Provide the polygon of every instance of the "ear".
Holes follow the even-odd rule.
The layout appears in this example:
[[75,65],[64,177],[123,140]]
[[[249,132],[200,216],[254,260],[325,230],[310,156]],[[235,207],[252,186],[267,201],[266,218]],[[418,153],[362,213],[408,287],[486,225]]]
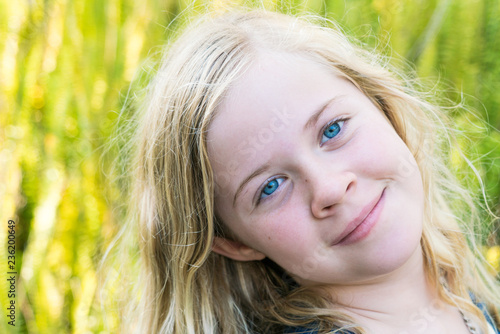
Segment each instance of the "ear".
[[220,237],[214,237],[213,245],[212,246],[212,250],[217,253],[237,261],[248,261],[261,260],[267,257],[262,253],[238,241],[235,241]]

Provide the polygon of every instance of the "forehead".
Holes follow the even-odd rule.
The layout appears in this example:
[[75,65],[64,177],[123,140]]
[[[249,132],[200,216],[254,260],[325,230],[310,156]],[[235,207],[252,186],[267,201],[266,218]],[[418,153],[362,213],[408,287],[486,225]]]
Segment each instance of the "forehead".
[[[335,78],[333,70],[324,65],[301,56],[288,53],[273,53],[269,52],[260,54],[254,62],[241,77],[235,81],[228,91],[224,99],[218,108],[216,115],[209,128],[208,138],[209,144],[225,142],[228,138],[228,129],[240,128],[239,136],[240,140],[254,134],[260,127],[274,118],[278,118],[288,124],[295,118],[297,104],[314,108],[322,101],[315,101],[322,96],[335,94],[331,87],[321,86],[314,83],[320,83],[326,80]],[[343,78],[341,84],[349,85]]]
[[275,109],[289,107],[289,104],[311,99],[311,95],[318,87],[311,87],[310,82],[333,76],[333,69],[300,55],[288,53],[276,53],[268,52],[259,54],[251,66],[247,69],[246,73],[233,83],[218,110],[218,115],[224,115],[216,118],[215,124],[239,119],[256,120],[256,111],[263,115],[270,115]]
[[324,65],[301,56],[283,53],[267,53],[260,55],[241,77],[233,84],[219,107],[216,115],[209,128],[207,139],[210,160],[216,175],[225,179],[240,178],[254,163],[256,158],[261,162],[268,158],[266,155],[273,154],[273,149],[285,150],[292,136],[304,126],[303,115],[307,115],[335,96],[357,91],[355,87],[346,80],[335,75],[332,69]]

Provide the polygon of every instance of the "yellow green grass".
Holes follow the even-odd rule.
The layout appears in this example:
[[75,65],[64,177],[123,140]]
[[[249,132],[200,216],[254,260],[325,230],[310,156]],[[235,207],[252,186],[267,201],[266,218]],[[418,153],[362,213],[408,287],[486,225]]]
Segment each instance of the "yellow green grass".
[[[184,22],[171,20],[182,11],[187,17],[198,5],[221,11],[236,2],[226,1],[202,2],[145,0],[0,0],[0,225],[0,273],[1,333],[114,333],[118,322],[116,310],[108,309],[106,321],[96,299],[98,262],[120,225],[122,203],[118,185],[110,182],[114,175],[107,174],[112,161],[104,149],[112,136],[119,112],[123,108],[130,84],[134,77],[147,78],[147,72],[155,53]],[[500,2],[493,0],[327,0],[254,2],[253,6],[278,9],[293,8],[292,12],[310,11],[338,21],[350,33],[384,52],[408,58],[415,63],[417,73],[431,82],[439,80],[438,88],[449,87],[443,94],[454,101],[459,101],[461,93],[478,115],[487,120],[487,125],[478,123],[478,119],[462,112],[453,115],[460,128],[470,133],[469,140],[461,139],[461,143],[484,180],[490,207],[497,213],[500,206],[500,137],[498,131],[500,121]],[[16,289],[16,327],[8,325],[6,308],[10,300],[7,295],[7,223],[10,218],[16,222],[16,270],[19,274]],[[495,231],[499,226],[486,221],[481,231],[485,255],[496,274],[500,269],[500,238]],[[455,165],[459,177],[470,187],[479,190],[478,181],[463,172],[467,167],[457,159]]]

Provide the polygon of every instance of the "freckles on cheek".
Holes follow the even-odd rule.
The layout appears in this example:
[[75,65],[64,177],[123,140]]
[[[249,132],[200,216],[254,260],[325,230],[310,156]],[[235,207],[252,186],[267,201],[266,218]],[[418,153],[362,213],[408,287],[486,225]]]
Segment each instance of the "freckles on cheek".
[[306,231],[300,228],[300,225],[292,223],[294,221],[286,221],[280,224],[274,224],[270,223],[265,235],[266,235],[265,240],[267,244],[267,248],[272,252],[286,253],[287,254],[298,252],[302,249],[304,243],[306,243],[307,237]]

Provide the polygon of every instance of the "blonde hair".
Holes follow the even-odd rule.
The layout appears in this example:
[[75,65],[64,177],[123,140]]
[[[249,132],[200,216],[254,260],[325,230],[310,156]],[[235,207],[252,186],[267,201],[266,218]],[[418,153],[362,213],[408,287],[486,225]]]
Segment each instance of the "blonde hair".
[[138,129],[133,139],[136,146],[135,159],[131,169],[132,191],[130,220],[138,224],[141,259],[140,279],[136,284],[140,293],[131,295],[131,312],[123,321],[124,332],[157,333],[263,333],[281,332],[288,327],[313,327],[321,332],[328,332],[338,328],[347,328],[354,333],[366,332],[340,311],[331,309],[331,301],[295,284],[282,269],[271,261],[238,262],[211,252],[212,238],[223,231],[223,222],[217,222],[214,213],[214,181],[205,142],[208,127],[228,89],[249,67],[262,49],[298,54],[329,66],[353,83],[370,98],[389,119],[414,156],[421,172],[426,196],[422,242],[427,277],[436,285],[443,300],[473,315],[486,332],[486,322],[482,313],[471,300],[469,293],[495,309],[499,307],[498,285],[471,250],[476,248],[473,237],[467,239],[462,231],[476,223],[475,205],[468,192],[454,178],[448,163],[452,137],[443,111],[415,88],[416,84],[390,67],[384,57],[360,47],[331,22],[315,18],[298,18],[282,14],[262,11],[234,12],[217,16],[204,16],[169,47],[155,77],[150,83],[144,105],[138,114]]

